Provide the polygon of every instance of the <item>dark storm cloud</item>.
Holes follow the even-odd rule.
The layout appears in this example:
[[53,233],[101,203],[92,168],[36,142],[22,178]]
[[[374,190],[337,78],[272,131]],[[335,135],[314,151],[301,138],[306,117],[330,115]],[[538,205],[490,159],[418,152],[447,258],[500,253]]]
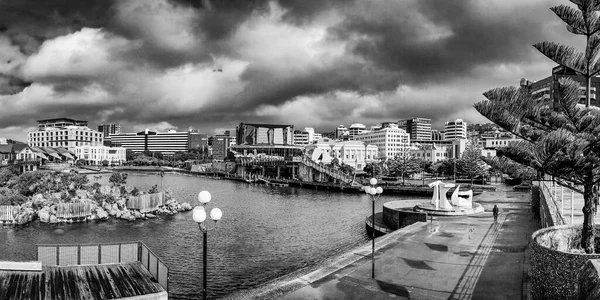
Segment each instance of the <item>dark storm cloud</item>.
[[367,37],[356,42],[352,47],[353,52],[382,67],[400,73],[405,84],[418,84],[446,80],[452,76],[468,76],[470,71],[478,66],[499,63],[516,63],[530,59],[534,52],[531,44],[537,40],[545,25],[545,20],[530,17],[535,14],[548,17],[546,4],[537,7],[524,5],[519,6],[519,11],[494,9],[492,2],[488,5],[485,1],[447,1],[421,0],[406,2],[365,2],[364,10],[352,12],[341,26],[332,30],[341,39],[350,39],[355,36],[362,35]]
[[24,81],[19,78],[9,75],[5,75],[0,73],[0,95],[4,95],[15,94],[20,92],[26,87],[32,83]]

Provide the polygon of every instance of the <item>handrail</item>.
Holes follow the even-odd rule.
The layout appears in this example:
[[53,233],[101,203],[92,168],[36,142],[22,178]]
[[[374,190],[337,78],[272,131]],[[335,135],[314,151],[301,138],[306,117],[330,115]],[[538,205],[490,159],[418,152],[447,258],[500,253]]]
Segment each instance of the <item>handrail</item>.
[[144,267],[168,293],[169,287],[169,270],[165,263],[141,241],[135,242],[104,243],[86,244],[37,244],[36,260],[47,266],[66,266],[89,265],[140,262]]
[[544,201],[548,209],[548,212],[554,217],[553,219],[557,223],[553,225],[563,225],[567,223],[564,217],[558,207],[557,201],[554,197],[554,195],[548,186],[548,182],[540,182],[542,193],[544,193],[544,197],[546,201]]

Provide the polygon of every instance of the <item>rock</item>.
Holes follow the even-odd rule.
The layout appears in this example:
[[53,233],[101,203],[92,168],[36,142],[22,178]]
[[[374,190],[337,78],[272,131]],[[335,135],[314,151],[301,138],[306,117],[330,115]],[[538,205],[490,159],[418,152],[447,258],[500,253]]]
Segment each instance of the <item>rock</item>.
[[119,211],[119,210],[113,208],[109,210],[109,215],[112,216],[116,216]]
[[81,189],[75,191],[76,196],[81,199],[88,199],[89,197],[89,193],[87,191],[83,190],[79,190]]
[[35,204],[36,200],[37,202],[44,201],[44,198],[42,194],[36,194],[32,196],[32,200]]
[[117,210],[115,217],[119,218],[125,213],[123,212],[125,211]]
[[49,223],[51,224],[55,224],[58,223],[58,220],[56,216],[54,215],[50,215]]
[[142,213],[138,211],[133,211],[133,215],[136,219],[140,219],[144,217]]
[[116,216],[119,217],[122,219],[126,220],[130,220],[132,216],[130,212],[128,211],[123,212],[120,216]]
[[[38,216],[40,220],[40,222],[45,223],[49,223],[50,219],[50,216],[49,209],[45,210],[42,210],[38,211]],[[48,207],[43,207],[46,208]]]
[[52,199],[58,201],[60,201],[62,196],[62,194],[60,193],[52,193],[51,196]]
[[147,218],[156,218],[157,216],[151,213],[146,213],[145,216]]
[[119,210],[119,207],[117,203],[113,203],[112,206],[112,208],[110,209]]
[[182,207],[183,211],[188,211],[192,210],[192,208],[190,204],[186,202],[185,202],[181,204],[181,209]]
[[[106,211],[107,210],[101,209],[103,208],[98,208],[96,211],[96,215],[99,220],[104,220],[108,219],[109,215]],[[116,212],[115,213],[116,215]]]
[[117,202],[119,208],[123,209],[126,208],[126,199],[122,198],[116,201],[116,204]]
[[113,187],[112,187],[111,191],[111,195],[115,198],[120,198],[121,196],[121,188],[117,186]]

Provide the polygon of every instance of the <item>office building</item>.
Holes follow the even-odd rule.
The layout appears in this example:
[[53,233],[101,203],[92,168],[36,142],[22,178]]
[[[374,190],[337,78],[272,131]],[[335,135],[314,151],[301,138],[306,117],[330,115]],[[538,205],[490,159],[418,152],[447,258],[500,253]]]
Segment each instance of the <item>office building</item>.
[[307,127],[303,129],[305,130],[295,130],[294,133],[294,145],[303,146],[308,145],[314,143],[320,139],[322,138],[322,134],[314,132],[314,128],[310,127]]
[[348,132],[349,138],[351,139],[355,136],[365,131],[366,131],[366,126],[362,124],[358,123],[354,123],[349,127]]
[[74,152],[78,159],[82,159],[86,160],[89,164],[94,165],[102,165],[105,160],[110,165],[120,165],[126,161],[126,149],[122,147],[93,146],[85,145],[87,146],[81,146],[75,147]]
[[[580,92],[581,94],[579,104],[585,104],[586,92],[586,80],[584,76],[576,74],[572,69],[562,66],[553,67],[551,76],[542,79],[535,82],[531,82],[523,78],[520,82],[522,87],[528,87],[536,100],[542,103],[553,103],[553,107],[557,108],[559,105],[559,100],[560,96],[558,91],[559,81],[562,78],[569,78],[579,83],[580,85]],[[600,77],[592,77],[591,80],[590,104],[597,107],[599,103],[597,99],[600,99]]]
[[172,130],[165,132],[158,132],[147,129],[143,131],[135,133],[127,133],[115,134],[111,136],[112,145],[118,145],[129,150],[136,152],[142,152],[146,151],[155,152],[160,152],[164,154],[173,154],[176,152],[184,152],[190,150],[190,132],[179,132]]
[[431,119],[421,118],[411,118],[407,119],[399,120],[397,124],[399,128],[403,129],[410,135],[410,139],[414,141],[421,140],[431,140],[432,136]]
[[112,123],[110,124],[102,124],[97,126],[98,132],[102,132],[104,137],[104,145],[106,146],[110,146],[112,145],[110,136],[114,134],[120,134],[121,132],[121,125]]
[[260,124],[249,124],[241,123],[237,129],[237,145],[293,145],[293,125]]
[[454,121],[445,122],[444,135],[444,140],[446,140],[467,139],[467,123],[465,122],[461,119],[458,119]]
[[354,136],[354,140],[361,141],[368,145],[371,144],[376,146],[379,152],[378,157],[385,160],[392,159],[398,155],[406,154],[410,145],[410,135],[405,130],[398,128],[396,124],[394,124],[389,127],[373,131],[364,132]]
[[344,125],[340,125],[335,129],[334,133],[335,132],[334,138],[340,140],[347,140],[349,136],[349,130]]
[[87,145],[88,146],[98,146],[103,145],[103,134],[87,127],[87,121],[82,121],[65,118],[38,120],[38,130],[33,132],[28,132],[28,145],[32,147],[65,147],[70,151],[74,151],[75,147]]
[[438,130],[432,130],[431,133],[431,140],[443,140],[443,133],[442,133]]
[[340,165],[345,164],[350,166],[359,171],[363,170],[366,164],[378,161],[378,150],[376,146],[371,144],[369,145],[360,141],[338,141],[327,138],[322,138],[314,144],[309,145],[304,148],[308,156],[310,156],[313,161],[325,164],[330,164],[336,157]]
[[443,160],[447,159],[449,152],[447,147],[434,144],[424,144],[415,149],[411,149],[410,152],[411,156],[417,159],[426,161],[430,161],[434,163]]

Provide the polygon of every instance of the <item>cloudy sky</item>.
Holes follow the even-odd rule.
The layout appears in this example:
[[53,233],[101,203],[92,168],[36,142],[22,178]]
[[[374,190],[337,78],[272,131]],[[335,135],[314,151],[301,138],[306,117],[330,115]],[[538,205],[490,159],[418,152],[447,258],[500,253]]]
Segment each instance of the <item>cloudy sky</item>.
[[26,133],[34,129],[39,119],[67,117],[89,121],[92,128],[101,123],[121,123],[127,132],[150,128],[158,130],[195,128],[207,133],[219,133],[242,122],[293,124],[296,128],[313,127],[319,132],[330,132],[339,124],[363,123],[367,126],[414,116],[432,118],[435,127],[440,128],[445,121],[462,118],[469,122],[488,122],[471,107],[483,98],[482,93],[494,87],[514,85],[523,77],[535,80],[548,77],[554,64],[530,46],[538,41],[551,40],[582,46],[583,40],[568,33],[560,20],[548,7],[569,2],[556,0],[401,0],[283,0],[277,1],[243,0],[122,0],[118,1],[0,0],[0,136],[26,141]]

